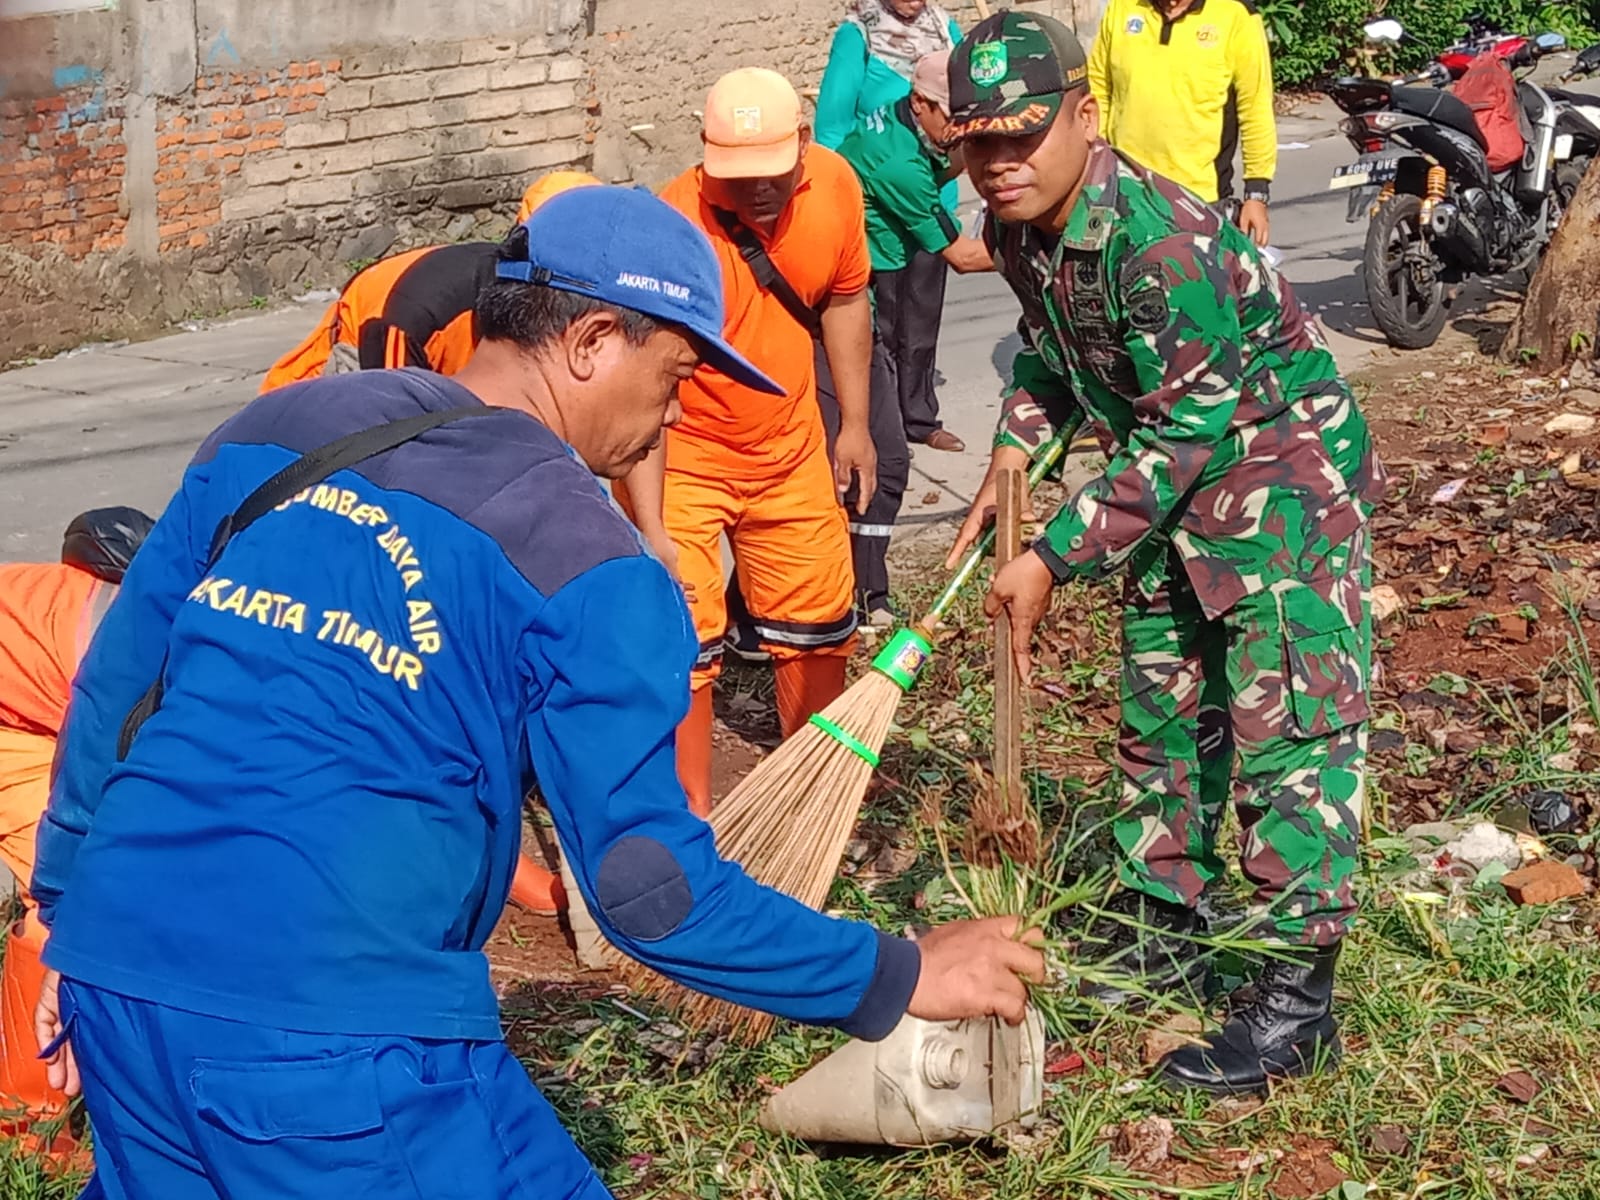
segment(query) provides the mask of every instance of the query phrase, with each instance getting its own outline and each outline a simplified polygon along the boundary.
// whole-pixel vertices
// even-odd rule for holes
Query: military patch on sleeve
[[[1163,278],[1163,267],[1154,261],[1136,261],[1123,266],[1120,276],[1121,285],[1125,294],[1130,293],[1145,285],[1154,285],[1159,286]]]
[[[1170,321],[1170,309],[1167,297],[1158,287],[1149,287],[1141,290],[1129,298],[1127,308],[1128,321],[1132,327],[1143,332],[1156,332],[1166,328]]]
[[[1135,260],[1124,265],[1120,273],[1121,292],[1125,300],[1124,306],[1130,326],[1143,332],[1154,332],[1164,328],[1170,323],[1170,310],[1164,286],[1164,273],[1161,265],[1155,262]]]

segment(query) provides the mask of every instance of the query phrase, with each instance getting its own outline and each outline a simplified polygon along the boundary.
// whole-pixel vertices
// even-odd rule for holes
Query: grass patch
[[[36,1150],[16,1138],[0,1137],[0,1200],[72,1200],[81,1193],[88,1179],[85,1174],[69,1171],[64,1173],[56,1170]]]
[[[1008,1144],[858,1153],[804,1145],[760,1130],[755,1119],[765,1094],[794,1078],[841,1041],[836,1035],[789,1026],[755,1049],[707,1042],[664,1020],[644,1021],[606,999],[544,998],[525,1012],[538,1031],[523,1048],[531,1071],[618,1196],[784,1200],[1081,1197],[1338,1197],[1342,1200],[1586,1200],[1600,1195],[1600,1081],[1591,1052],[1600,1031],[1600,950],[1592,908],[1514,909],[1496,884],[1458,894],[1419,894],[1416,860],[1379,809],[1363,864],[1363,912],[1340,965],[1338,1000],[1348,1055],[1337,1073],[1284,1086],[1262,1102],[1170,1094],[1146,1079],[1142,1053],[1153,1019],[1086,1014],[1072,1007],[1051,1019],[1052,1058],[1083,1066],[1051,1078],[1039,1126]],[[875,843],[833,891],[832,907],[892,929],[955,917],[994,900],[976,898],[958,848],[976,791],[970,761],[986,758],[990,701],[988,643],[969,597],[918,689],[907,700],[862,826],[897,855],[890,870],[873,871]],[[1108,588],[1065,589],[1042,656],[1028,751],[1042,769],[1029,780],[1045,832],[1074,850],[1049,887],[1002,872],[981,882],[1036,909],[1076,885],[1081,909],[1090,905],[1112,860],[1102,827],[1117,793],[1109,768],[1115,682],[1115,594]],[[1560,730],[1531,726],[1522,740],[1530,783],[1549,754],[1565,745]],[[898,599],[915,613],[935,594],[938,570],[920,571]],[[1585,690],[1576,660],[1551,666],[1557,672]],[[1225,956],[1243,973],[1251,956],[1247,944]],[[1225,893],[1217,906],[1231,912],[1243,898]],[[930,810],[943,811],[945,849]]]
[[[1339,967],[1338,1002],[1347,1054],[1337,1073],[1284,1086],[1262,1102],[1172,1094],[1146,1079],[1145,1043],[1160,1018],[1105,1015],[1068,1005],[1050,1015],[1052,1073],[1038,1126],[1006,1142],[909,1151],[816,1148],[759,1129],[761,1101],[844,1040],[838,1034],[786,1025],[755,1048],[699,1037],[629,1000],[558,986],[513,991],[502,1005],[514,1048],[604,1180],[622,1200],[1021,1200],[1191,1198],[1199,1200],[1593,1200],[1600,1195],[1600,948],[1592,904],[1517,910],[1498,886],[1429,892],[1377,786],[1361,884],[1363,911]],[[976,896],[959,854],[977,788],[970,763],[988,757],[991,662],[975,596],[966,599],[921,684],[906,701],[861,826],[864,844],[831,894],[831,907],[890,929],[960,916],[995,899]],[[1103,825],[1118,795],[1108,755],[1114,733],[1116,592],[1108,587],[1064,588],[1044,643],[1026,747],[1037,771],[1028,779],[1044,832],[1065,854],[1051,864],[1055,900],[1072,887],[1075,912],[1098,902],[1113,861]],[[1550,757],[1567,749],[1570,721],[1542,722],[1487,688],[1472,693],[1486,720],[1516,734],[1483,752],[1514,756],[1518,787],[1545,780]],[[82,1182],[50,1179],[27,1154],[0,1154],[0,1200],[65,1200]],[[1567,657],[1549,667],[1588,706],[1592,658],[1577,619]],[[906,611],[919,612],[936,591],[938,569],[901,570]],[[1035,909],[1051,903],[1051,888],[1004,874],[984,882]],[[1229,946],[1223,974],[1246,974],[1251,946]],[[1216,899],[1221,912],[1242,911],[1242,896],[1226,891]],[[1400,711],[1379,696],[1379,728]]]
[[[850,1153],[815,1149],[759,1130],[755,1117],[767,1091],[794,1078],[841,1040],[835,1035],[787,1026],[765,1044],[748,1049],[697,1040],[666,1021],[645,1022],[607,999],[545,998],[507,1012],[527,1016],[539,1031],[521,1048],[530,1069],[613,1190],[621,1197],[880,1198],[963,1197],[1275,1197],[1332,1195],[1493,1200],[1600,1196],[1600,1090],[1591,1055],[1600,1027],[1600,956],[1591,931],[1486,896],[1432,918],[1440,943],[1420,926],[1413,906],[1391,889],[1407,865],[1382,838],[1366,862],[1367,909],[1341,963],[1339,998],[1348,1058],[1336,1074],[1283,1087],[1263,1103],[1173,1095],[1142,1079],[1140,1049],[1148,1023],[1116,1017],[1065,1034],[1086,1068],[1050,1082],[1041,1125],[1009,1146]],[[1126,1162],[1127,1130],[1167,1123],[1172,1131],[1171,1149],[1145,1170]],[[1319,1174],[1335,1181],[1321,1191],[1303,1190]],[[921,858],[918,872],[928,880],[943,877]],[[1533,1082],[1532,1095],[1516,1088],[1518,1072]]]

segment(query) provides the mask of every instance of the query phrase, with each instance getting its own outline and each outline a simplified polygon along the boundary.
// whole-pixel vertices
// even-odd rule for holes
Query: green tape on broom
[[[910,628],[899,631],[873,660],[872,667],[894,681],[904,691],[909,691],[915,682],[919,672],[933,652],[931,643],[921,634]]]
[[[819,713],[811,716],[809,722],[826,733],[855,754],[872,768],[877,768],[879,764],[879,755],[868,746],[835,723]]]
[[[872,668],[892,680],[904,691],[910,691],[921,670],[933,653],[932,643],[927,636],[915,629],[907,628],[896,633],[872,662]],[[944,614],[973,575],[982,558],[991,550],[995,539],[995,532],[992,526],[978,541],[931,611],[930,624]],[[1064,455],[1070,430],[1063,430],[1044,445],[1034,458],[1026,480],[1031,491]],[[875,769],[879,764],[878,754],[833,722],[818,714],[810,718],[811,723],[828,734]]]
[[[930,617],[935,621],[943,617],[976,572],[981,562],[992,550],[995,539],[995,529],[993,523],[982,534],[930,610]],[[1035,454],[1026,481],[1030,493],[1064,456],[1067,449],[1067,439],[1074,430],[1068,429],[1054,436]]]

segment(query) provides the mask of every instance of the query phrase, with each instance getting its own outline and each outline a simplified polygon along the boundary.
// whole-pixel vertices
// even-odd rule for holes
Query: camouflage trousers
[[[1293,944],[1329,944],[1344,936],[1356,910],[1353,892],[1362,823],[1371,652],[1370,557],[1364,528],[1334,550],[1310,577],[1287,580],[1248,598],[1217,619],[1207,619],[1175,555],[1157,595],[1149,600],[1132,587],[1125,607],[1119,754],[1125,798],[1112,828],[1123,855],[1120,878],[1132,890],[1192,907],[1225,866],[1215,850],[1218,831],[1230,792],[1242,826],[1241,867],[1254,892],[1258,936]]]

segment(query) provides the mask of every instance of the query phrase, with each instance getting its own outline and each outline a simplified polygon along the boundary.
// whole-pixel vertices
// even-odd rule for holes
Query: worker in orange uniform
[[[0,980],[0,1131],[14,1136],[35,1123],[58,1120],[66,1109],[66,1096],[49,1087],[33,1029],[33,1013],[45,969],[40,960],[46,934],[25,885],[33,873],[36,829],[48,801],[52,759],[64,721],[74,675],[96,626],[110,604],[129,561],[153,524],[147,515],[130,508],[109,508],[83,513],[67,528],[61,563],[0,564],[0,861],[16,877],[24,916],[9,927]],[[70,1153],[73,1140],[63,1132],[48,1148],[60,1157]]]
[[[309,337],[270,368],[260,392],[323,375],[356,370],[417,366],[445,375],[454,374],[470,357],[478,340],[472,314],[480,287],[493,279],[500,243],[465,243],[411,251],[373,264],[353,277]],[[525,856],[520,857],[511,890],[512,900],[533,912],[554,913],[567,908],[562,879]],[[516,220],[520,225],[549,198],[573,188],[600,184],[594,176],[574,171],[553,171],[539,178],[524,191]]]
[[[525,190],[516,218],[518,224],[525,222],[545,201],[553,196],[576,187],[600,186],[600,180],[586,172],[563,170],[550,172],[540,177]]]
[[[728,536],[742,592],[764,647],[773,657],[781,731],[788,736],[840,695],[857,625],[848,519],[839,497],[850,491],[857,512],[864,513],[876,487],[876,457],[869,429],[869,387],[873,337],[868,287],[870,272],[862,191],[846,160],[811,141],[795,90],[780,74],[745,68],[723,76],[712,88],[704,107],[704,161],[668,184],[661,195],[709,236],[723,268],[727,340],[786,389],[780,399],[757,392],[705,367],[679,389],[683,416],[654,454],[629,475],[619,495],[648,542],[685,587],[702,651],[692,677],[692,707],[677,736],[678,771],[692,808],[704,816],[711,807],[712,692],[727,626],[720,542]],[[817,391],[812,328],[818,330],[835,386],[841,423],[830,464]]]
[[[323,375],[357,370],[417,366],[447,375],[455,374],[470,356],[478,340],[472,314],[477,295],[484,283],[492,280],[499,243],[469,242],[411,250],[373,263],[352,277],[306,339],[271,366],[261,386],[261,393]],[[596,177],[577,171],[556,171],[537,179],[524,193],[516,220],[520,225],[545,200],[570,188],[600,184]]]

